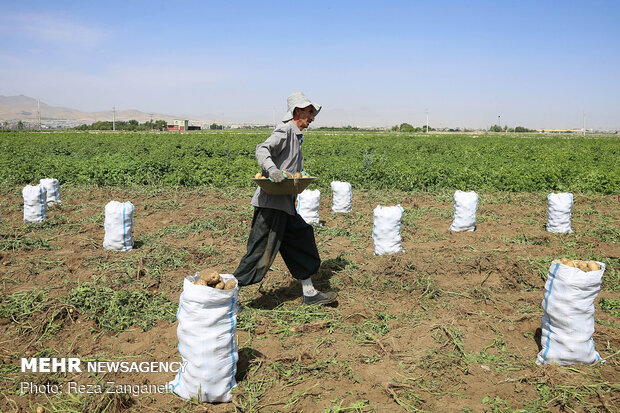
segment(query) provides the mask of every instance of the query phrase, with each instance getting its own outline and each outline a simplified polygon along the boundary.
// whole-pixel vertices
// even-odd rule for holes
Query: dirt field
[[[34,394],[20,391],[21,383],[56,384],[61,388],[71,381],[82,383],[163,384],[175,377],[173,373],[81,374],[21,373],[21,357],[77,357],[83,360],[178,361],[176,323],[159,319],[147,332],[137,325],[111,330],[67,300],[80,284],[107,287],[114,291],[133,290],[164,295],[177,305],[183,278],[205,267],[218,267],[222,273],[232,273],[244,252],[252,215],[249,203],[252,191],[144,188],[137,189],[62,187],[62,206],[50,208],[45,224],[23,224],[21,187],[0,189],[1,218],[0,227],[0,311],[0,411],[7,412],[35,411],[41,405],[48,411],[96,412],[193,411],[465,411],[620,411],[620,319],[601,307],[601,301],[620,298],[620,205],[617,196],[575,194],[572,224],[574,234],[559,235],[546,232],[546,193],[480,193],[477,230],[472,233],[450,233],[453,208],[452,193],[418,194],[378,191],[354,191],[353,213],[331,214],[331,193],[323,193],[320,214],[323,226],[314,231],[323,262],[314,286],[339,292],[338,304],[327,308],[305,308],[301,303],[301,286],[289,274],[279,256],[262,284],[241,289],[240,299],[245,309],[238,315],[238,385],[232,403],[211,405],[187,402],[171,394]],[[544,280],[551,261],[560,256],[607,263],[602,290],[596,301],[595,347],[606,363],[592,366],[537,366]],[[111,252],[102,249],[104,206],[110,199],[134,203],[134,249],[129,252]],[[372,211],[377,204],[404,206],[402,235],[405,252],[388,256],[373,256]]]

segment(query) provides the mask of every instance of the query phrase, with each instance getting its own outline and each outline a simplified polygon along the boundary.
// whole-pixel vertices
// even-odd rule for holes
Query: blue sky
[[[387,126],[405,122],[424,125],[428,108],[431,127],[487,127],[498,122],[535,128],[581,128],[585,111],[587,128],[620,129],[620,1],[315,1],[311,2],[271,1],[175,1],[109,1],[105,2],[37,1],[0,1],[0,95],[28,95],[50,104],[83,110],[134,109],[209,120],[270,123],[286,112],[286,95],[299,90],[324,107],[315,125]]]

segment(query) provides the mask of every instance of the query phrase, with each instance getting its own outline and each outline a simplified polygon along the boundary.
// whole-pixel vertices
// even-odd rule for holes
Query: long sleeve
[[[255,154],[258,162],[263,170],[268,171],[274,167],[280,169],[280,167],[275,164],[274,160],[282,151],[286,144],[287,138],[287,134],[284,130],[276,129],[266,141],[257,145]]]
[[[255,153],[258,163],[264,172],[270,173],[275,169],[284,170],[290,173],[301,172],[303,165],[303,158],[301,150],[301,144],[303,140],[303,136],[294,122],[287,122],[275,129],[271,135],[262,143],[257,145]],[[258,207],[278,209],[286,212],[291,215],[295,215],[295,201],[296,195],[270,195],[258,187],[252,200],[252,205]]]

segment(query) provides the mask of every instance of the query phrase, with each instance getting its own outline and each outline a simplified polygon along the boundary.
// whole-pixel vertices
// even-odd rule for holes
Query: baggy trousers
[[[312,226],[306,223],[298,213],[292,216],[283,211],[275,209],[255,207],[250,234],[247,245],[247,253],[242,259],[234,274],[238,281],[239,285],[244,286],[260,282],[268,271],[279,252],[293,277],[300,280],[306,279],[318,271],[321,263],[314,236],[314,230]]]

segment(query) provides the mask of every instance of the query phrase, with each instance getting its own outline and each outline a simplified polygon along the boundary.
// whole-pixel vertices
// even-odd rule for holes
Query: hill
[[[22,95],[16,96],[4,96],[0,95],[0,121],[34,121],[38,119],[37,106],[37,99]],[[40,104],[41,120],[68,120],[81,121],[85,123],[91,123],[96,121],[109,120],[113,119],[113,110],[93,112],[85,112],[75,109],[48,105],[41,100]],[[179,116],[156,113],[147,113],[132,109],[127,110],[116,110],[115,119],[119,121],[126,121],[134,119],[142,123],[151,120],[163,119],[169,121],[180,118]]]

